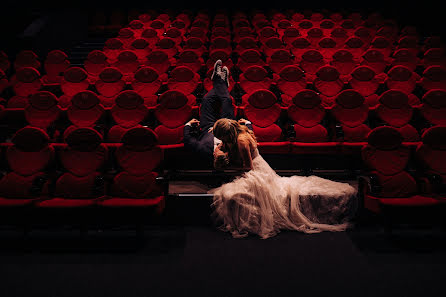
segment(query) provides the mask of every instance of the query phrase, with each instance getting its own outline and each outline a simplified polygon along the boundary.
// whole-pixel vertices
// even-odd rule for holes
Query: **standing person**
[[[215,122],[220,118],[235,119],[234,112],[234,107],[228,90],[229,84],[229,71],[227,67],[222,65],[222,60],[217,60],[214,65],[214,69],[211,78],[214,87],[203,98],[200,109],[200,120],[194,119],[185,124],[184,131],[184,141],[185,147],[201,155],[210,164],[214,163],[215,168],[223,167],[228,163],[227,154],[221,150],[220,140],[213,135],[212,129]],[[243,119],[239,121],[250,126],[250,122]]]

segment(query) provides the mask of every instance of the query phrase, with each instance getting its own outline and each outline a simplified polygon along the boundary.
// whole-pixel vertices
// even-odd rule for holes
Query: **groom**
[[[214,69],[210,79],[213,81],[213,88],[203,98],[200,109],[200,120],[193,119],[184,125],[184,146],[200,154],[210,165],[216,161],[228,164],[227,154],[220,150],[221,141],[215,137],[212,132],[212,128],[214,124],[218,119],[223,118],[235,119],[234,112],[234,107],[228,90],[229,84],[229,71],[227,67],[222,65],[222,60],[217,60],[214,65]],[[243,123],[251,129],[250,122],[241,118],[239,122]]]

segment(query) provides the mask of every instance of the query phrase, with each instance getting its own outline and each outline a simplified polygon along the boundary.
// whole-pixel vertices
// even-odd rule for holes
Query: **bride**
[[[214,136],[223,141],[214,151],[215,166],[227,165],[230,161],[231,166],[241,168],[244,172],[240,177],[211,191],[214,195],[213,201],[214,213],[222,224],[221,229],[230,232],[235,238],[244,237],[251,233],[257,234],[264,239],[274,236],[282,229],[295,230],[307,233],[315,233],[323,231],[344,231],[349,225],[348,220],[356,203],[356,189],[347,183],[336,182],[315,176],[306,177],[302,176],[281,177],[272,169],[259,153],[254,133],[241,123],[230,119],[220,119],[214,125],[213,130]]]

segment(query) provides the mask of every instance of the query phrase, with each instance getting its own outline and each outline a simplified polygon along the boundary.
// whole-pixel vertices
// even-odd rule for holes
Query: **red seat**
[[[431,48],[425,52],[422,61],[422,65],[426,68],[430,67],[431,66],[441,66],[446,68],[446,53],[445,48]]]
[[[150,43],[145,39],[143,38],[137,38],[130,44],[129,49],[130,50],[136,55],[139,62],[141,64],[146,62],[146,58],[147,56],[152,50]]]
[[[330,33],[330,37],[333,38],[333,39],[339,47],[343,47],[344,45],[346,40],[350,37],[345,29],[344,29],[340,27],[335,27]]]
[[[425,53],[426,52],[430,49],[435,48],[444,48],[445,46],[445,44],[443,40],[440,36],[436,35],[438,36],[433,35],[435,36],[429,36],[425,39],[421,50]]]
[[[178,56],[176,66],[185,66],[189,68],[194,72],[197,73],[201,71],[205,66],[203,58],[198,55],[196,51],[190,50],[183,50]]]
[[[273,52],[272,52],[271,56],[267,57],[266,61],[271,70],[275,73],[277,73],[281,71],[284,67],[295,64],[294,58],[288,50],[283,49],[279,49]]]
[[[78,67],[71,67],[65,71],[63,78],[61,82],[61,87],[63,94],[59,99],[59,106],[63,108],[67,108],[70,104],[71,98],[77,93],[88,89],[90,83],[88,79],[88,75],[86,71],[82,68]]]
[[[332,31],[335,26],[335,22],[333,20],[329,19],[323,19],[319,24],[320,30],[321,28],[325,36],[330,36],[331,31]]]
[[[147,57],[146,66],[147,66],[151,67],[157,71],[159,75],[166,73],[173,63],[174,62],[172,58],[169,58],[168,54],[161,50],[153,50]]]
[[[183,35],[182,31],[174,27],[169,27],[163,35],[173,40],[176,44],[178,47],[183,41]]]
[[[46,91],[38,91],[29,97],[29,104],[26,106],[24,111],[25,117],[29,125],[35,127],[46,130],[59,118],[61,111],[60,107],[58,105],[58,101],[56,96],[50,92]]]
[[[372,30],[369,28],[362,26],[360,26],[354,31],[353,36],[354,36],[361,39],[367,47],[368,46],[369,46],[374,34],[373,30]]]
[[[207,32],[208,34],[207,30],[200,27],[191,27],[189,31],[189,39],[190,37],[199,38],[202,42],[206,42],[208,41]]]
[[[431,206],[437,204],[437,201],[431,198],[418,195],[418,186],[416,180],[405,170],[410,157],[410,149],[402,145],[403,138],[397,130],[391,127],[378,127],[371,131],[368,137],[368,144],[362,148],[362,158],[367,167],[366,175],[377,177],[373,179],[377,185],[369,188],[367,185],[361,186],[364,203],[364,207],[369,210],[376,213],[381,213],[384,207],[412,207]]]
[[[367,104],[371,107],[375,106],[378,102],[378,96],[376,93],[380,85],[384,82],[386,75],[382,74],[376,75],[375,71],[371,68],[367,66],[358,66],[352,71],[351,76],[348,83],[352,88],[360,93],[364,97]]]
[[[399,90],[403,92],[409,96],[409,102],[412,106],[420,104],[420,100],[412,93],[415,89],[420,78],[420,77],[417,73],[413,72],[405,66],[394,66],[388,71],[386,80],[385,82],[388,88],[391,89]]]
[[[361,65],[367,66],[371,68],[378,74],[385,72],[386,69],[389,64],[388,58],[386,58],[382,52],[378,50],[374,49],[368,49],[363,55],[360,62]]]
[[[178,16],[177,17],[171,24],[171,28],[173,28],[178,29],[182,36],[186,35],[185,34],[188,26],[188,22],[190,25],[190,21],[187,21],[186,23],[186,19],[179,19]]]
[[[150,67],[146,66],[140,68],[135,72],[133,81],[131,83],[132,89],[142,97],[146,106],[156,106],[158,97],[157,92],[163,84],[163,82],[167,80],[167,74],[159,75],[157,71]]]
[[[379,119],[384,122],[385,125],[390,125],[400,132],[404,142],[415,142],[419,141],[419,133],[410,123],[413,116],[413,107],[410,105],[408,96],[404,92],[397,90],[388,90],[381,95],[379,99],[379,103],[377,106],[375,111]]]
[[[46,73],[42,79],[44,84],[60,84],[62,77],[63,72],[70,66],[70,62],[67,56],[63,51],[58,50],[54,50],[49,52],[45,60],[44,64],[44,68]]]
[[[188,99],[183,93],[173,90],[164,92],[160,97],[159,103],[156,107],[155,112],[155,116],[160,124],[155,129],[155,131],[158,136],[159,143],[163,145],[167,145],[167,148],[174,147],[183,147],[183,136],[184,124],[192,117],[192,106],[189,104]]]
[[[105,112],[104,108],[101,103],[99,98],[93,91],[85,90],[87,91],[82,91],[74,95],[71,100],[71,103],[67,110],[67,116],[72,125],[65,129],[64,136],[64,140],[71,131],[77,128],[82,127],[86,127],[93,128],[101,119],[104,116]]]
[[[417,66],[421,64],[420,59],[409,50],[407,49],[400,49],[396,51],[395,51],[392,57],[391,67],[398,66],[404,66],[411,70],[411,71],[415,71],[417,67]]]
[[[424,119],[431,125],[446,125],[446,90],[437,89],[433,89],[426,92],[422,98],[422,104],[420,108],[420,111]]]
[[[434,89],[442,89],[446,90],[446,68],[445,68],[441,66],[430,66],[424,70],[420,83],[421,86],[427,91]]]
[[[379,36],[376,36],[372,41],[370,45],[370,49],[375,49],[382,52],[382,54],[386,57],[390,57],[393,52],[393,46],[391,42],[387,39],[383,37]]]
[[[363,55],[368,47],[368,45],[364,43],[365,42],[361,39],[357,37],[350,37],[345,41],[344,48],[352,53],[355,58],[358,59],[363,56]]]
[[[157,31],[152,28],[146,28],[141,34],[141,38],[145,39],[149,44],[151,49],[157,42],[158,42],[160,38]]]
[[[296,39],[300,37],[301,35],[298,29],[294,27],[287,27],[283,32],[281,36],[282,41],[288,46],[289,45]]]
[[[110,114],[112,118],[116,124],[111,127],[108,134],[108,142],[120,142],[123,135],[129,130],[134,127],[141,127],[140,123],[147,117],[149,111],[144,103],[144,99],[133,90],[129,90],[121,92],[117,95],[112,106],[110,110]]]
[[[288,47],[292,53],[296,58],[296,61],[300,61],[302,59],[302,55],[308,50],[311,49],[311,45],[309,41],[305,38],[303,37],[299,37],[295,39],[288,45]]]
[[[328,141],[328,133],[325,127],[321,123],[325,116],[326,112],[322,105],[322,101],[319,95],[315,92],[311,90],[302,90],[295,95],[292,99],[292,103],[288,108],[288,116],[294,123],[294,130],[296,134],[295,138],[293,140],[294,142],[315,143]]]
[[[340,75],[336,68],[327,65],[318,69],[315,80],[313,82],[315,89],[320,93],[322,100],[322,104],[325,106],[330,106],[334,103],[335,97],[344,87],[344,82],[340,79]]]
[[[66,171],[58,178],[55,185],[53,198],[36,203],[36,207],[47,208],[79,208],[90,207],[94,205],[96,201],[104,198],[105,192],[105,182],[101,181],[103,178],[98,170],[102,167],[107,159],[108,151],[107,147],[102,143],[102,136],[93,128],[75,128],[65,138],[66,145],[63,145],[58,155],[63,166]]]
[[[115,96],[116,96],[125,88],[126,84],[124,80],[123,81],[123,76],[121,72],[116,68],[112,67],[106,67],[99,75],[99,79],[95,83],[95,87],[100,95],[100,99],[101,103],[104,107],[111,107],[114,101]]]
[[[89,78],[89,83],[94,84],[102,70],[109,66],[108,60],[106,55],[103,51],[97,50],[93,50],[88,54],[87,58],[84,62],[84,67],[88,74]]]
[[[299,22],[298,22],[296,27],[297,27],[299,31],[302,35],[303,36],[307,36],[307,32],[314,26],[312,22],[308,20],[303,20]]]
[[[153,208],[157,213],[161,213],[164,209],[165,199],[161,188],[157,185],[156,180],[158,174],[154,171],[163,159],[163,152],[159,147],[157,141],[157,136],[151,129],[144,127],[130,129],[122,138],[122,144],[117,149],[115,155],[117,161],[122,171],[115,176],[111,186],[109,195],[104,199],[97,202],[97,206],[113,208]]]
[[[37,55],[33,51],[29,50],[21,50],[17,55],[14,62],[14,68],[16,71],[24,67],[31,67],[37,69],[38,71],[41,65],[41,64]]]
[[[315,78],[317,70],[321,67],[327,64],[327,62],[319,51],[310,49],[310,50],[305,51],[299,64],[299,66],[303,69],[306,74],[307,78],[309,81],[313,81]]]
[[[116,67],[123,75],[125,81],[130,81],[136,71],[139,67],[140,65],[140,61],[139,63],[138,58],[134,52],[129,50],[125,50],[120,53],[117,58],[117,61],[110,66]]]
[[[167,84],[169,90],[177,90],[181,92],[187,96],[189,101],[189,105],[196,105],[196,97],[192,94],[196,89],[201,82],[200,77],[197,73],[194,72],[189,68],[185,66],[178,66],[173,69],[170,74]]]
[[[444,192],[437,188],[439,184],[440,187],[446,183],[446,155],[445,157],[446,147],[445,143],[446,135],[446,126],[436,126],[428,129],[422,134],[422,143],[417,146],[416,153],[418,163],[419,161],[421,174],[427,179],[428,186],[426,190],[430,196],[445,202]],[[437,178],[438,182],[430,182],[431,177]]]
[[[252,41],[257,42],[256,38],[257,38],[255,31],[250,27],[242,27],[234,30],[234,34],[233,41],[237,44],[236,47],[235,51],[239,51],[244,49],[238,49],[237,46],[248,41],[242,41],[246,39],[251,41],[249,41],[248,45],[253,43],[250,42]],[[253,48],[251,45],[248,48]],[[243,45],[240,46],[243,47]],[[247,48],[243,48],[246,49],[248,49]]]
[[[356,91],[348,89],[343,91],[337,95],[333,106],[331,112],[342,129],[342,141],[347,142],[366,142],[367,136],[371,129],[364,123],[368,120],[369,106],[365,102],[364,97]]]
[[[34,68],[28,67],[23,67],[18,70],[12,78],[10,83],[15,94],[15,96],[9,99],[7,103],[7,108],[24,108],[28,103],[27,97],[35,93],[41,89],[42,85],[42,81],[40,77],[40,73]]]
[[[282,68],[280,72],[274,75],[274,82],[279,90],[282,92],[281,97],[283,105],[287,106],[292,103],[292,98],[300,91],[306,88],[307,84],[307,80],[306,79],[305,74],[298,66],[294,65],[290,65]]]
[[[320,50],[325,59],[330,60],[332,59],[334,53],[337,51],[338,47],[334,39],[330,37],[325,37],[321,39],[318,42],[317,46]]]
[[[261,54],[258,50],[254,49],[247,49],[242,52],[241,52],[236,65],[241,72],[245,72],[250,66],[258,66],[262,67],[266,65],[262,58]]]
[[[118,32],[118,34],[117,39],[118,39],[122,42],[123,46],[124,49],[130,48],[129,47],[131,43],[136,38],[134,33],[133,30],[132,30],[128,28],[121,28]]]
[[[259,89],[269,89],[272,83],[272,79],[268,77],[267,71],[262,67],[254,65],[249,67],[240,75],[239,80],[239,84],[242,89],[245,93],[249,94]]]
[[[103,50],[104,54],[107,56],[109,65],[111,63],[117,62],[116,61],[118,56],[122,51],[124,49],[124,45],[120,39],[116,38],[110,38],[105,42]]]
[[[4,71],[2,72],[7,72],[10,68],[11,64],[8,57],[6,53],[2,51],[0,51],[0,70]]]
[[[347,82],[348,77],[347,77],[359,64],[359,62],[353,57],[352,53],[344,49],[340,49],[334,53],[331,60],[330,61],[330,65],[336,68],[340,74],[342,79]]]
[[[324,33],[323,30],[317,27],[312,27],[314,28],[309,29],[306,34],[306,38],[310,43],[313,47],[317,47],[318,44],[320,40],[324,37]]]
[[[7,88],[8,88],[10,84],[7,77],[3,71],[3,70],[0,69],[0,94]]]
[[[280,38],[278,37],[273,36],[262,41],[261,49],[266,56],[269,57],[276,51],[280,49],[285,49],[285,46]]]
[[[139,20],[133,20],[129,23],[128,28],[133,31],[135,38],[140,38],[142,33],[144,29],[144,23]]]
[[[207,69],[213,69],[214,65],[217,60],[222,60],[222,65],[227,66],[229,70],[231,70],[234,64],[228,53],[222,50],[217,49],[210,52],[208,60],[206,61],[206,65]]]
[[[163,35],[165,31],[166,25],[163,21],[158,19],[155,19],[151,21],[148,27],[156,31],[158,36],[162,36]]]
[[[48,188],[51,181],[47,179],[44,171],[54,157],[54,149],[48,144],[49,138],[47,134],[41,129],[32,127],[25,127],[16,132],[12,139],[12,145],[6,149],[5,156],[11,170],[5,176],[0,179],[0,207],[19,207],[28,206],[40,199],[48,198]]]
[[[155,45],[155,49],[160,50],[166,53],[169,57],[169,58],[173,58],[174,54],[175,56],[179,50],[175,40],[172,39],[168,37],[162,37]]]
[[[206,47],[204,45],[204,41],[203,43],[202,39],[195,37],[190,37],[186,39],[183,46],[183,50],[189,50],[193,51],[200,57],[202,57],[204,53],[208,51]]]
[[[418,38],[413,36],[405,36],[401,38],[400,38],[397,43],[396,48],[395,50],[404,49],[406,49],[413,53],[416,57],[418,55],[420,51],[420,47],[418,43]]]
[[[258,37],[258,38],[261,43],[263,43],[268,39],[274,37],[278,38],[279,36],[275,28],[269,25],[267,25],[257,29]]]

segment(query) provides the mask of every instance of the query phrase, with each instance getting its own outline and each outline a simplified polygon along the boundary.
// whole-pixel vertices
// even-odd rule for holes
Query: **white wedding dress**
[[[271,237],[284,229],[301,231],[307,233],[315,233],[323,231],[343,231],[349,227],[349,221],[356,206],[356,189],[347,183],[336,182],[315,176],[301,176],[281,177],[276,173],[255,149],[253,156],[252,169],[231,182],[210,191],[214,196],[213,200],[214,214],[222,224],[220,229],[231,232],[233,237],[244,237],[250,234],[257,234],[264,239]]]

